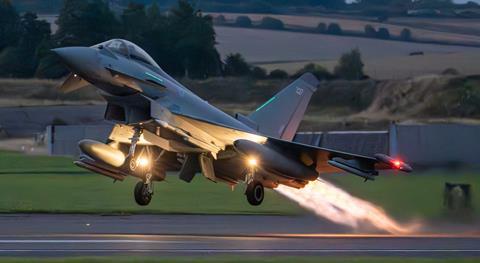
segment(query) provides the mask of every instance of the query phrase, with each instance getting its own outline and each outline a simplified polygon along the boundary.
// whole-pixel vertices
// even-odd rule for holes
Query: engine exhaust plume
[[[317,181],[311,182],[302,189],[296,189],[281,185],[276,189],[279,193],[296,202],[302,207],[311,211],[318,215],[338,224],[347,225],[359,231],[365,225],[372,226],[392,234],[408,234],[418,229],[419,224],[406,225],[402,225],[387,215],[383,209],[367,201],[358,198],[351,195],[345,191],[322,179],[318,179]]]

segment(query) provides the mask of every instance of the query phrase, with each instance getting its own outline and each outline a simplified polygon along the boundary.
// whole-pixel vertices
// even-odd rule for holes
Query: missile
[[[96,161],[104,163],[118,168],[124,164],[126,158],[125,154],[121,151],[110,146],[111,145],[92,140],[86,139],[80,141],[78,145],[83,154],[87,155],[87,156]]]
[[[375,180],[375,176],[379,175],[378,174],[378,171],[366,169],[362,169],[360,164],[357,161],[353,160],[346,160],[336,157],[338,158],[332,158],[334,159],[328,161],[328,164],[342,170],[353,174],[363,178],[367,181],[368,180]]]

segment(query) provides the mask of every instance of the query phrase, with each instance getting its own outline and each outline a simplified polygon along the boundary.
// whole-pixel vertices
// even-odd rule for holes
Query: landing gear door
[[[179,174],[179,178],[184,181],[190,183],[194,177],[197,172],[200,172],[199,158],[197,155],[199,154],[187,154],[185,158],[185,160]]]
[[[208,179],[212,181],[216,182],[216,178],[214,169],[213,164],[213,158],[210,156],[206,154],[200,154],[199,157],[202,174]]]

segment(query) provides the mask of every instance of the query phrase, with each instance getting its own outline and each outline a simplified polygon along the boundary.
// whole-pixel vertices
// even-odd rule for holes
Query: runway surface
[[[409,256],[432,257],[480,257],[480,233],[432,234],[422,234],[399,236],[380,234],[352,234],[350,230],[324,221],[312,216],[238,216],[166,215],[102,216],[92,215],[20,215],[0,215],[0,256],[93,256],[97,255],[180,256],[247,254],[259,256],[276,255],[316,255]]]

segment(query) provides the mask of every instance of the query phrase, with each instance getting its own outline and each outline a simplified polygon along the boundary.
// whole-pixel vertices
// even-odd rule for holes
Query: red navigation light
[[[402,165],[402,162],[398,160],[394,160],[392,163],[396,169],[400,169]]]
[[[406,163],[404,162],[400,159],[396,159],[384,154],[375,154],[375,158],[380,162],[385,164],[389,166],[389,168],[398,170],[409,173],[412,172],[412,168]]]

